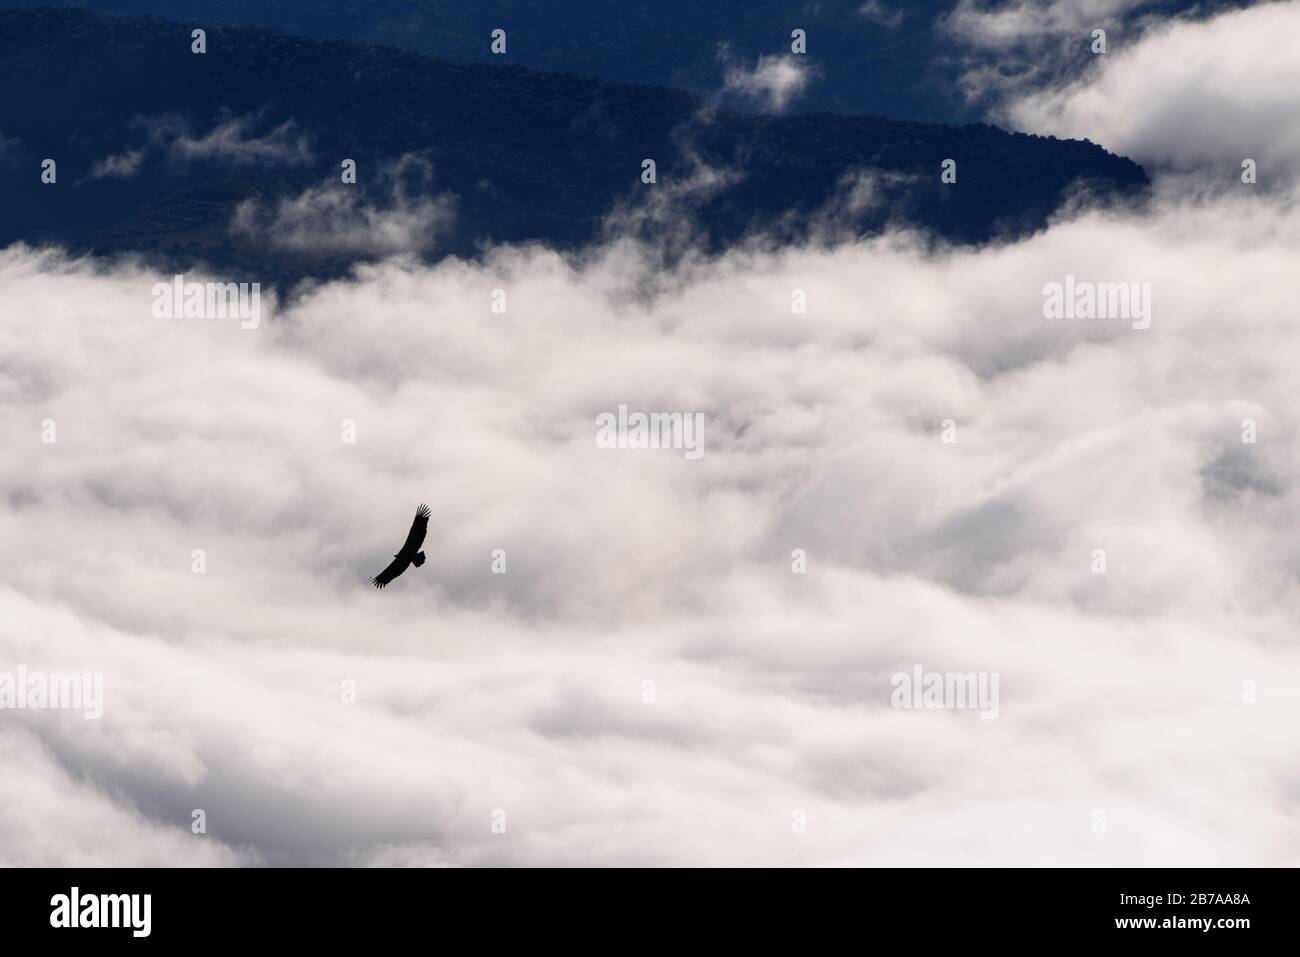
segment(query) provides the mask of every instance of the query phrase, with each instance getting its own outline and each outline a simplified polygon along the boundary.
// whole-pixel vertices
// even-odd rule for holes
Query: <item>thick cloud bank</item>
[[[18,246],[0,254],[0,424],[7,452],[0,464],[0,670],[103,673],[104,717],[36,709],[0,711],[6,813],[0,820],[0,863],[450,863],[1295,864],[1297,655],[1297,326],[1294,279],[1300,236],[1293,197],[1261,200],[1247,186],[1212,202],[1167,202],[1142,214],[1083,212],[1019,244],[935,255],[893,238],[836,248],[740,253],[656,275],[638,248],[612,245],[575,264],[542,250],[502,250],[479,265],[385,263],[279,309],[267,298],[256,330],[233,319],[158,319],[151,313],[154,273],[127,265],[104,271]],[[923,668],[1000,675],[999,715],[891,708],[891,675]],[[704,414],[702,457],[673,449],[599,449],[595,417],[619,408]],[[1044,285],[1076,281],[1150,283],[1153,321],[1044,318]],[[420,500],[432,506],[427,564],[377,593],[365,581],[389,561]]]
[[[1013,102],[1026,126],[1084,135],[1173,171],[1144,211],[1074,210],[1037,237],[984,249],[925,251],[903,237],[684,261],[665,272],[655,249],[615,240],[575,261],[535,247],[427,267],[397,257],[282,304],[264,294],[259,320],[155,316],[157,274],[138,264],[95,265],[20,246],[0,251],[0,539],[0,704],[13,674],[103,676],[102,718],[48,708],[0,708],[0,864],[937,864],[1300,865],[1294,737],[1300,710],[1300,496],[1297,190],[1284,174],[1300,124],[1273,84],[1289,67],[1253,45],[1290,28],[1295,3],[1154,29],[1100,65],[1092,83]],[[997,713],[895,708],[893,676],[925,671],[998,675]],[[702,416],[701,450],[600,447],[598,417],[621,409]],[[418,502],[432,506],[426,562],[378,593],[366,583],[399,547]],[[256,224],[287,243],[354,234],[354,218],[307,207]],[[1090,318],[1135,283],[1146,314]],[[1046,318],[1052,286],[1071,289],[1069,318]],[[1261,161],[1257,187],[1237,180],[1237,152]]]
[[[1038,89],[1012,99],[1001,112],[1001,118],[1016,128],[1065,137],[1086,137],[1153,168],[1182,172],[1217,169],[1227,182],[1237,178],[1244,158],[1258,163],[1260,185],[1292,181],[1300,176],[1300,62],[1294,38],[1300,36],[1300,2],[1293,2],[1267,3],[1197,21],[1172,20],[1153,26],[1139,38],[1122,32],[1113,34],[1111,51],[1097,58],[1085,77],[1057,88]]]

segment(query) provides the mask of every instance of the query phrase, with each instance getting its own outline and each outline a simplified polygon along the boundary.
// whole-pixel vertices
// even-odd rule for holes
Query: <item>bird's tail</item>
[[[421,551],[416,553],[411,562],[417,567],[422,566],[426,560],[425,552]]]

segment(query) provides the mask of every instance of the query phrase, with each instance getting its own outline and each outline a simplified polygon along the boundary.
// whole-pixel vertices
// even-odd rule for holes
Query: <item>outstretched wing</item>
[[[407,557],[407,560],[419,550],[426,537],[430,510],[428,506],[421,503],[418,509],[405,542],[398,554]]]
[[[397,555],[388,566],[376,576],[370,579],[374,587],[382,589],[394,579],[402,574],[410,564],[409,559]]]

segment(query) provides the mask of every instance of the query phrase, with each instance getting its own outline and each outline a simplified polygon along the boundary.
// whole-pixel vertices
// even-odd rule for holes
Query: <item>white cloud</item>
[[[1000,108],[1014,98],[1062,86],[1085,76],[1098,59],[1140,43],[1146,30],[1163,22],[1159,15],[1150,11],[1158,5],[1152,0],[1013,0],[1003,3],[989,3],[982,0],[960,0],[951,11],[936,20],[937,34],[955,44],[955,62],[961,66],[960,89],[969,102],[999,116]],[[1094,54],[1094,30],[1105,30],[1108,54]],[[1198,12],[1194,9],[1183,14],[1188,17]]]
[[[312,255],[342,255],[382,256],[429,251],[455,219],[455,203],[451,196],[412,195],[403,184],[403,176],[412,172],[427,184],[432,178],[428,164],[409,157],[376,172],[374,180],[384,195],[369,203],[357,185],[339,181],[310,188],[271,206],[252,199],[239,203],[232,217],[231,232],[279,250]]]
[[[1045,3],[1040,0],[1014,0],[1004,3],[990,4],[981,0],[960,0],[942,20],[941,29],[971,46],[1006,52],[1018,46],[1046,46],[1072,35],[1081,40],[1088,37],[1093,28],[1117,26],[1128,15],[1145,7],[1155,6],[1154,0],[1051,0]]]
[[[805,88],[810,78],[810,70],[799,55],[785,55],[771,54],[760,56],[752,68],[728,62],[724,75],[724,93],[738,95],[777,112],[784,110]],[[727,61],[727,55],[724,49],[722,58]]]
[[[203,160],[216,159],[247,163],[262,161],[290,164],[306,163],[312,159],[311,149],[305,137],[297,133],[294,123],[286,122],[259,136],[249,136],[253,121],[252,117],[240,116],[221,123],[199,138],[182,132],[172,140],[169,146],[172,155],[188,160]]]
[[[131,178],[139,172],[144,156],[144,150],[129,150],[122,154],[112,155],[97,161],[93,164],[87,179],[114,178]]]
[[[876,0],[868,0],[859,7],[859,14],[872,21],[892,29],[898,26],[904,17],[904,8],[891,9]]]
[[[253,116],[238,116],[220,122],[206,133],[196,136],[191,133],[188,122],[176,114],[135,117],[131,126],[145,131],[146,141],[141,146],[94,161],[86,178],[90,180],[109,178],[125,179],[138,175],[150,157],[162,155],[177,163],[212,160],[245,164],[265,163],[283,165],[300,165],[312,161],[313,155],[307,138],[298,132],[294,122],[285,122],[261,135],[251,135],[257,119]]]
[[[247,332],[235,322],[152,319],[151,275],[125,264],[107,271],[18,247],[0,254],[0,342],[24,344],[1,352],[0,659],[42,669],[103,671],[106,702],[101,722],[50,712],[6,712],[0,733],[11,813],[0,827],[1,862],[517,863],[1300,864],[1290,813],[1300,660],[1294,646],[1298,565],[1294,270],[1300,227],[1283,198],[1234,195],[1201,202],[1164,199],[1146,213],[1086,212],[1016,244],[932,254],[895,235],[853,245],[688,260],[667,276],[635,245],[616,242],[573,263],[543,249],[499,250],[480,263],[384,263],[312,290]],[[1001,673],[1000,717],[891,710],[889,676],[913,666]],[[1042,318],[1042,286],[1070,272],[1088,280],[1152,282],[1153,327]],[[705,413],[704,456],[595,448],[595,415],[618,405]],[[396,549],[420,500],[433,506],[426,563],[380,594],[365,583]],[[209,835],[189,834],[191,809],[207,810]],[[957,445],[939,442],[942,419],[958,421]],[[808,550],[808,574],[790,573],[794,547]],[[808,835],[791,834],[791,810],[808,812]],[[1258,421],[1259,443],[1241,444],[1244,418]],[[792,289],[807,291],[808,314],[791,314]],[[1091,574],[1094,548],[1107,550],[1108,574]],[[490,572],[494,548],[507,550],[507,575]],[[508,312],[490,312],[492,289],[507,290]],[[1258,704],[1242,704],[1242,680],[1258,682]],[[194,548],[206,550],[208,574],[190,572]],[[1107,810],[1107,834],[1090,833],[1095,808]],[[493,810],[506,810],[507,834],[490,833]],[[341,420],[356,421],[356,445],[340,441]],[[57,422],[57,444],[40,443],[44,419]],[[357,682],[357,704],[340,702],[343,680]],[[642,703],[643,679],[656,681],[657,702]]]
[[[0,866],[85,867],[136,866],[227,866],[254,861],[250,855],[232,850],[221,843],[191,840],[188,830],[151,821],[127,802],[103,791],[83,778],[80,768],[69,771],[37,736],[7,720],[0,730],[0,755],[7,772],[0,779],[0,796],[8,811],[0,822]],[[60,631],[61,641],[72,636],[66,631]],[[6,611],[15,608],[6,600]]]
[[[1292,94],[1300,85],[1300,62],[1283,38],[1300,34],[1300,2],[1266,4],[1225,13],[1208,20],[1166,22],[1131,45],[1116,45],[1086,77],[1062,87],[1033,92],[1009,101],[1004,112],[1009,121],[1021,128],[1068,137],[1086,137],[1146,164],[1177,171],[1217,172],[1228,183],[1237,182],[1242,158],[1257,159],[1261,184],[1300,177],[1300,101]]]

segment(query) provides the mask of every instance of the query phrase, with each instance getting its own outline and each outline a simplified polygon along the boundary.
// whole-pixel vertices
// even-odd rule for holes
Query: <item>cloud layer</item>
[[[1300,64],[1291,45],[1279,39],[1300,34],[1300,2],[1266,3],[1201,21],[1171,21],[1158,26],[1133,45],[1116,44],[1084,78],[1059,88],[1041,90],[1012,101],[1005,116],[1016,127],[1066,137],[1086,137],[1155,168],[1181,172],[1218,169],[1229,183],[1237,179],[1243,158],[1257,160],[1261,185],[1300,178],[1300,103],[1292,92],[1300,86]]]
[[[1292,280],[1300,229],[1288,207],[1245,195],[1130,214],[1083,213],[1017,245],[933,255],[900,240],[688,262],[665,278],[637,246],[614,243],[576,263],[533,248],[430,268],[394,260],[313,291],[244,332],[235,320],[157,320],[149,312],[153,275],[125,264],[108,272],[16,246],[0,257],[10,307],[3,318],[3,574],[0,659],[34,669],[105,673],[105,717],[9,710],[0,728],[14,813],[0,827],[3,863],[1296,863],[1296,781],[1288,744],[1300,678],[1292,636],[1297,608],[1295,307]],[[935,670],[999,672],[1001,716],[892,710],[889,677],[918,663]],[[1153,283],[1154,323],[1043,319],[1042,288],[1069,270],[1083,279]],[[705,413],[704,453],[597,449],[595,417],[619,406]],[[432,505],[428,564],[379,594],[365,584],[397,547],[418,501]],[[207,812],[208,834],[189,833],[197,808]],[[807,552],[807,574],[791,573],[793,549]],[[506,551],[507,574],[491,573],[492,550]],[[1257,422],[1258,443],[1242,444],[1244,419]],[[1107,811],[1107,833],[1091,833],[1094,810]],[[793,812],[807,814],[808,834],[791,834]],[[942,420],[955,421],[957,443],[941,442]],[[807,314],[791,312],[794,289],[807,294]],[[1106,551],[1107,574],[1093,574],[1094,549]]]
[[[253,331],[234,320],[154,318],[154,273],[134,263],[94,264],[19,246],[0,252],[0,436],[0,668],[104,673],[104,718],[57,711],[0,710],[0,864],[614,864],[1295,865],[1300,862],[1293,738],[1300,698],[1297,353],[1295,273],[1300,237],[1293,184],[1179,192],[1190,181],[1171,177],[1146,210],[1076,209],[1037,237],[981,249],[931,250],[904,236],[684,260],[665,271],[655,249],[618,237],[574,259],[531,246],[428,267],[399,256],[276,303]],[[1253,17],[1291,17],[1294,5],[1171,27],[1107,62],[1094,82],[1130,108],[1092,115],[1084,88],[1017,102],[1025,116],[1099,125],[1104,145],[1149,144],[1153,159],[1174,157],[1179,138],[1142,99],[1148,51],[1169,44],[1161,94],[1180,104],[1193,74],[1166,63],[1207,28],[1231,45],[1256,36]],[[929,670],[999,674],[999,716],[891,708],[891,676],[920,665]],[[597,416],[620,407],[704,414],[703,453],[597,448]],[[1121,320],[1044,318],[1043,287],[1069,278],[1151,284],[1151,328]],[[1205,103],[1282,150],[1296,129],[1293,112],[1228,92]],[[366,582],[399,546],[418,501],[432,506],[426,565],[377,593]],[[328,203],[305,204],[295,225],[301,237],[370,234]],[[862,182],[849,195],[868,203],[879,184]]]

